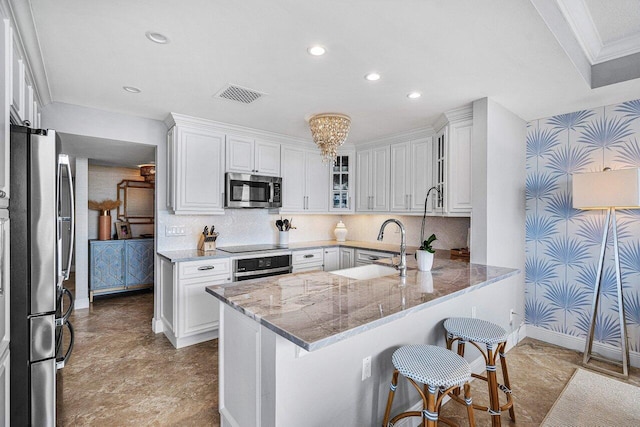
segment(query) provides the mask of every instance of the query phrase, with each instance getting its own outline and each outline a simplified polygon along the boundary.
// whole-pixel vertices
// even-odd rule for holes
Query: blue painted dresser
[[[152,287],[154,283],[154,239],[111,240],[102,241],[98,240],[90,240],[90,301],[93,301],[94,295],[129,291],[146,287]]]

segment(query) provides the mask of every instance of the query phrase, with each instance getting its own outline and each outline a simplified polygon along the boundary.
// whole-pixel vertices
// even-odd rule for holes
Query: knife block
[[[198,245],[198,250],[204,251],[206,252],[211,251],[215,251],[216,249],[216,243],[217,235],[209,236],[200,235],[200,237]]]

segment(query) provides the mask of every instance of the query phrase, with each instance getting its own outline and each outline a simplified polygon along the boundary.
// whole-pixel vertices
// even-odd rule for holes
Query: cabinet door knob
[[[5,198],[6,196],[6,192],[2,190],[0,190],[0,198]]]

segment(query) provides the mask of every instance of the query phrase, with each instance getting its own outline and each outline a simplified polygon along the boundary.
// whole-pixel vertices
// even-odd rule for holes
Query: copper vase
[[[99,225],[98,236],[99,240],[111,240],[111,215],[99,215]]]

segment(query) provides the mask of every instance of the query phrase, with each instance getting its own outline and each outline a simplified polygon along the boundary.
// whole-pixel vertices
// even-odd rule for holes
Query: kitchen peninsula
[[[231,426],[376,425],[381,422],[392,370],[391,355],[398,346],[413,343],[445,344],[441,321],[449,316],[471,316],[473,312],[484,318],[507,327],[511,304],[515,304],[517,292],[514,279],[519,270],[454,261],[438,257],[431,273],[409,269],[406,278],[400,278],[396,272],[386,272],[384,276],[361,280],[347,277],[350,271],[326,272],[320,271],[257,279],[241,283],[207,286],[207,292],[218,298],[220,307],[219,375],[219,407],[222,424]],[[411,406],[417,399],[399,386],[397,405]],[[363,367],[363,359],[371,357],[370,375]]]

